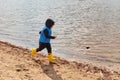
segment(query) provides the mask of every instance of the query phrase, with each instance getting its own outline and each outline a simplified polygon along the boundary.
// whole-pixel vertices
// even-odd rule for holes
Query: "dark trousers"
[[[39,48],[37,48],[37,52],[42,50],[46,48],[48,53],[52,53],[52,51],[51,44],[49,43],[45,43],[39,42]]]

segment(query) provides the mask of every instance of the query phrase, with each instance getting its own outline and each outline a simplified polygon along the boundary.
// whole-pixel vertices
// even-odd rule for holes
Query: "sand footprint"
[[[16,71],[19,72],[24,71],[28,71],[30,70],[26,68],[25,65],[21,64],[19,65],[15,65],[16,67]]]

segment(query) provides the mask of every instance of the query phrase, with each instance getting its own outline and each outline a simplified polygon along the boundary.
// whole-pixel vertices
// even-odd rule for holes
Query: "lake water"
[[[86,61],[86,57],[88,61],[93,59],[93,58],[97,56],[98,58],[104,55],[104,57],[111,58],[111,57],[115,59],[116,60],[120,60],[120,0],[68,0],[18,0],[0,0],[0,40],[4,40],[19,45],[29,48],[36,47],[38,47],[39,32],[44,25],[45,20],[48,18],[52,18],[56,23],[56,24],[53,29],[53,35],[54,35],[58,36],[56,40],[52,40],[52,44],[53,50],[55,55],[60,56],[66,58],[70,58],[74,60],[81,60],[81,59]],[[87,50],[86,47],[91,47]]]

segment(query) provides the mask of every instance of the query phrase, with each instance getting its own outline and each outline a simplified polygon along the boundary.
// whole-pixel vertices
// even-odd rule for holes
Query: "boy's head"
[[[46,26],[50,28],[52,28],[54,26],[55,22],[51,19],[47,19],[45,23]]]

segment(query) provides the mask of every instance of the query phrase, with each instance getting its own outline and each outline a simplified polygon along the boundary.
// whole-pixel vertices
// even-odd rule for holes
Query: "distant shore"
[[[106,69],[102,69],[98,67],[90,65],[91,64],[86,64],[74,62],[66,61],[68,60],[61,59],[57,57],[57,62],[56,60],[55,64],[49,64],[48,60],[46,55],[38,54],[33,58],[30,55],[30,51],[29,49],[21,48],[23,47],[13,45],[7,42],[0,41],[0,76],[0,80],[120,80],[120,73],[119,73],[115,71],[113,72]]]

